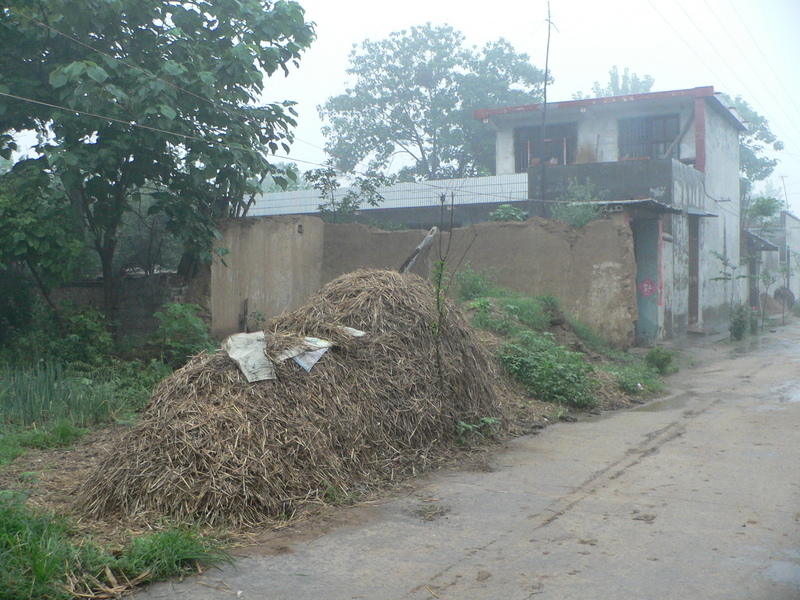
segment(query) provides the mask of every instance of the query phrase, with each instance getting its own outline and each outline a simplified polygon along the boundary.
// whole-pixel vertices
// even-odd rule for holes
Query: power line
[[[724,86],[724,81],[711,67],[703,58],[693,47],[680,33],[672,24],[656,7],[651,0],[646,0],[651,7],[658,15],[661,19],[675,34],[688,48],[695,56],[709,71],[712,75],[718,79]],[[762,112],[766,112],[761,105],[756,96],[752,94],[752,93],[746,85],[745,88],[751,96],[762,111]],[[800,160],[798,160],[795,156],[790,154],[792,160],[800,164]],[[792,143],[791,141],[792,137],[784,135],[782,136],[788,140],[788,143]],[[775,127],[779,132],[783,128]],[[741,19],[737,11],[737,16]],[[764,58],[767,63],[766,56]],[[684,9],[681,7],[682,11]],[[695,23],[692,21],[693,25]],[[763,57],[763,51],[762,54]]]
[[[130,127],[138,128],[185,139],[205,143],[211,145],[216,145],[247,152],[255,155],[262,156],[262,154],[256,150],[239,145],[190,135],[166,130],[136,122],[94,113],[73,108],[66,107],[16,95],[4,92],[0,92],[0,96],[6,97],[42,106],[103,120],[114,123],[118,123]],[[274,153],[272,156],[285,159],[317,166],[323,166],[316,163],[282,156]]]
[[[779,86],[781,87],[790,103],[794,106],[794,99],[793,97],[784,86],[781,79],[766,56],[755,38],[751,33],[745,22],[731,1],[732,0],[727,0],[731,8],[736,15],[750,39],[752,43],[760,53],[766,65],[772,72]]]
[[[800,127],[795,123],[793,119],[783,108],[783,104],[777,100],[773,94],[769,90],[769,86],[763,79],[758,69],[752,63],[742,49],[741,44],[736,42],[727,28],[719,18],[716,12],[711,9],[706,0],[703,0],[708,11],[714,18],[717,22],[720,28],[728,38],[743,60],[750,68],[761,83],[764,89],[795,128],[800,132]],[[783,88],[786,93],[790,103],[792,103],[792,99],[788,96],[788,92]],[[768,65],[769,63],[762,51],[762,56]],[[778,82],[782,87],[782,84],[778,78]],[[753,92],[748,90],[749,94]]]

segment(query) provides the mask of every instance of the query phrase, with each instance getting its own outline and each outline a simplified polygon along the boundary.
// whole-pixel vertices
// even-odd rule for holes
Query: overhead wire
[[[680,33],[677,29],[653,3],[651,0],[647,0],[647,2],[660,18],[687,47],[702,64],[708,69],[710,73],[720,81],[726,88],[731,89],[725,82],[714,70],[685,38]],[[745,85],[745,90],[762,111],[766,112],[760,102],[758,96],[755,95],[749,87]],[[788,141],[791,145],[793,137],[785,135],[782,127],[773,123],[773,125],[780,135]],[[784,153],[794,162],[800,164],[800,160],[794,155],[790,153]],[[741,17],[731,3],[731,6],[741,21]],[[769,62],[759,47],[759,50],[767,63]],[[676,4],[683,10],[683,8],[676,0]],[[690,21],[697,27],[693,20],[689,17]]]
[[[777,106],[783,113],[796,129],[800,132],[800,128],[794,120],[783,108],[783,103],[779,102],[769,90],[769,86],[761,76],[760,72],[752,63],[749,58],[743,50],[741,44],[736,41],[731,34],[728,27],[723,24],[716,12],[712,10],[708,4],[707,0],[703,0],[705,6],[708,11],[716,21],[720,28],[728,38],[733,46],[736,50],[744,63],[748,65],[753,73],[761,83],[765,92],[770,96]],[[789,103],[793,105],[793,101],[784,87],[783,89],[789,99]],[[762,53],[762,57],[768,62],[766,58]],[[783,84],[778,80],[781,85]]]

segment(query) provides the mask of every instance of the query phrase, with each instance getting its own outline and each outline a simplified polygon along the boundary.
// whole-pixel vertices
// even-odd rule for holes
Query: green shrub
[[[519,222],[524,221],[528,218],[528,213],[510,204],[502,204],[494,211],[489,214],[489,220],[494,221],[506,222],[515,221]]]
[[[556,344],[549,335],[536,334],[532,332],[524,332],[512,343],[506,344],[500,353],[500,359],[507,372],[524,385],[530,394],[542,400],[556,403],[565,406],[581,408],[596,405],[596,399],[593,391],[597,383],[589,376],[593,371],[593,367],[584,361],[581,355]]]
[[[645,363],[659,374],[664,375],[672,372],[673,366],[674,353],[662,347],[654,347],[647,352],[644,359]]]
[[[214,351],[216,347],[209,333],[207,324],[200,318],[199,314],[202,309],[198,306],[191,304],[169,303],[164,305],[164,311],[158,311],[153,315],[161,321],[159,328],[151,338],[150,343],[162,355],[162,361],[174,368],[182,366],[193,356],[203,351]]]
[[[94,308],[80,306],[73,302],[66,301],[62,303],[58,315],[52,308],[38,300],[33,303],[29,320],[25,326],[10,332],[2,353],[2,362],[13,365],[30,365],[40,360],[65,364],[74,363],[99,364],[108,359],[114,350],[113,339],[105,317]]]
[[[736,305],[731,312],[731,320],[729,328],[733,340],[738,341],[742,339],[750,325],[750,309],[743,305]]]
[[[66,333],[60,343],[60,351],[57,356],[65,363],[82,362],[97,364],[108,358],[114,350],[114,342],[105,316],[95,308],[80,306],[73,302],[64,302],[60,307]]]
[[[32,308],[35,302],[30,283],[26,281],[21,272],[12,268],[4,270],[0,269],[0,344],[6,344],[14,332],[23,329],[29,324],[32,317]]]
[[[486,271],[475,271],[468,261],[463,268],[456,273],[455,280],[458,286],[458,299],[461,301],[473,300],[479,298],[486,297],[495,287],[491,277]]]

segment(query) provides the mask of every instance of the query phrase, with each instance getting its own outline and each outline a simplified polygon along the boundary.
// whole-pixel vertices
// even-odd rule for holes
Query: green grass
[[[117,361],[102,366],[74,365],[66,366],[41,362],[33,367],[18,367],[0,366],[0,423],[24,427],[65,420],[81,427],[112,422],[121,413],[130,413],[141,410],[149,398],[155,385],[171,373],[171,368],[154,359],[149,362],[136,360],[127,362]]]
[[[203,536],[195,529],[184,527],[171,527],[140,536],[113,553],[89,541],[75,538],[67,520],[52,514],[29,509],[17,498],[7,495],[0,503],[0,599],[9,600],[43,598],[58,600],[72,598],[70,581],[77,584],[75,591],[85,593],[99,589],[99,584],[112,587],[106,569],[119,581],[132,580],[138,577],[140,582],[162,579],[195,571],[196,564],[213,565],[232,562],[232,558],[213,540]]]
[[[69,421],[60,420],[53,423],[49,423],[35,428],[19,428],[7,426],[0,429],[0,466],[8,464],[17,457],[25,453],[27,448],[56,448],[68,446],[87,433],[87,429],[77,427]]]
[[[546,331],[550,324],[551,318],[551,314],[548,303],[539,298],[522,297],[504,300],[504,307],[506,314],[512,317],[529,328],[538,331]]]
[[[632,395],[653,395],[664,391],[664,385],[659,376],[658,371],[640,360],[633,363],[625,365],[605,365],[604,370],[615,376],[619,388],[626,393]]]
[[[109,382],[96,381],[84,376],[70,374],[59,365],[41,363],[32,368],[0,368],[0,421],[19,426],[26,426],[65,419],[79,426],[83,426],[111,421],[113,417],[113,387]]]

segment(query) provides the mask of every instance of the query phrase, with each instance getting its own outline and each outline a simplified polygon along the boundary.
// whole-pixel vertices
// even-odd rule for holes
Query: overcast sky
[[[589,92],[594,81],[607,84],[609,69],[615,65],[655,79],[654,91],[710,86],[733,96],[740,95],[769,120],[772,129],[786,145],[786,150],[777,154],[781,161],[771,180],[781,192],[785,186],[793,213],[800,214],[800,0],[566,0],[550,0],[552,31],[549,69],[556,83],[547,92],[550,101],[570,100],[575,91]],[[544,69],[547,33],[547,0],[495,0],[479,3],[460,0],[400,0],[392,3],[372,0],[299,0],[309,20],[316,23],[318,38],[288,78],[275,77],[268,85],[268,101],[288,99],[298,101],[299,125],[290,157],[305,171],[326,160],[316,107],[332,96],[343,93],[348,82],[346,71],[350,49],[366,39],[381,40],[392,32],[431,21],[433,25],[449,24],[464,34],[469,45],[480,45],[504,36],[518,51],[527,53],[535,66]]]

